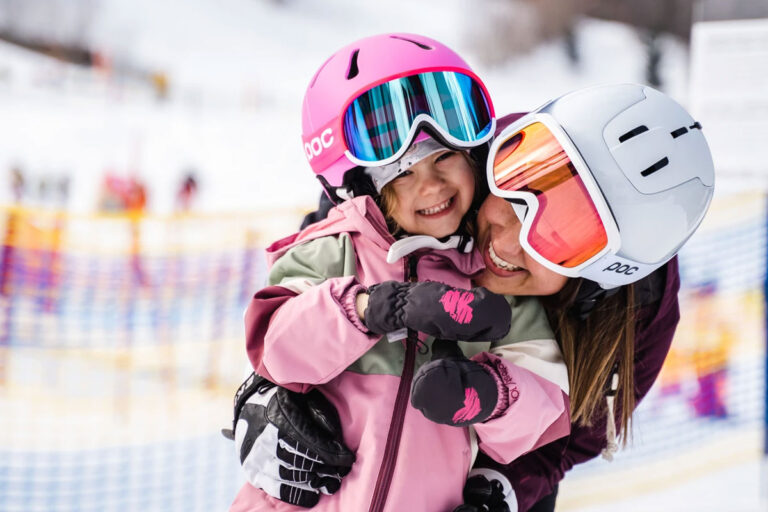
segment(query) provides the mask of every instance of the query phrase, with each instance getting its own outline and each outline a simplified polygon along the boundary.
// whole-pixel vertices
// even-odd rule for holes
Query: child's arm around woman
[[[296,245],[285,251],[279,250],[290,238],[275,243],[268,250],[268,254],[278,256],[270,270],[267,287],[255,294],[246,310],[247,348],[249,357],[256,371],[276,383],[297,391],[306,391],[310,386],[329,381],[340,373],[376,343],[380,335],[369,332],[357,317],[354,302],[361,285],[355,275],[355,251],[349,234],[343,233],[336,236],[324,236]]]

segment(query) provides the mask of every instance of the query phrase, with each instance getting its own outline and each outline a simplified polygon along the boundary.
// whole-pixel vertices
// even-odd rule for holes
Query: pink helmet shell
[[[456,71],[471,77],[481,86],[493,116],[493,108],[485,85],[458,54],[438,41],[419,35],[403,33],[394,33],[372,36],[359,40],[337,51],[321,66],[312,79],[305,93],[302,110],[302,136],[305,152],[315,174],[323,177],[333,187],[341,186],[345,172],[357,166],[345,156],[345,145],[342,126],[344,112],[350,103],[367,90],[393,79],[423,72],[438,71]]]

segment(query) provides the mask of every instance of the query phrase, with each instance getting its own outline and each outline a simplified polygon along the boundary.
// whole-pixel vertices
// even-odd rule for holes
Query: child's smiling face
[[[396,200],[390,211],[391,216],[402,229],[413,235],[428,235],[439,238],[453,234],[459,227],[464,216],[471,206],[475,190],[475,172],[465,153],[446,149],[422,159],[400,175],[387,186],[392,187]]]

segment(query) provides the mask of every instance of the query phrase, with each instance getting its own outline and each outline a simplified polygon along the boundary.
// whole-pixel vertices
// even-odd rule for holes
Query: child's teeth
[[[437,213],[444,210],[449,207],[451,203],[451,198],[443,203],[434,207],[429,208],[421,210],[418,212],[425,215],[431,215]]]

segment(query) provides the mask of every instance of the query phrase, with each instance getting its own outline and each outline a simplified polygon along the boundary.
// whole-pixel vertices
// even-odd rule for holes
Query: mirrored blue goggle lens
[[[389,158],[409,142],[408,136],[413,123],[417,116],[425,114],[432,118],[444,131],[462,142],[471,143],[479,140],[489,134],[492,120],[489,106],[481,87],[471,77],[455,72],[431,72],[395,79],[375,87],[359,96],[346,110],[343,127],[348,150],[358,159],[368,162],[376,162]]]

